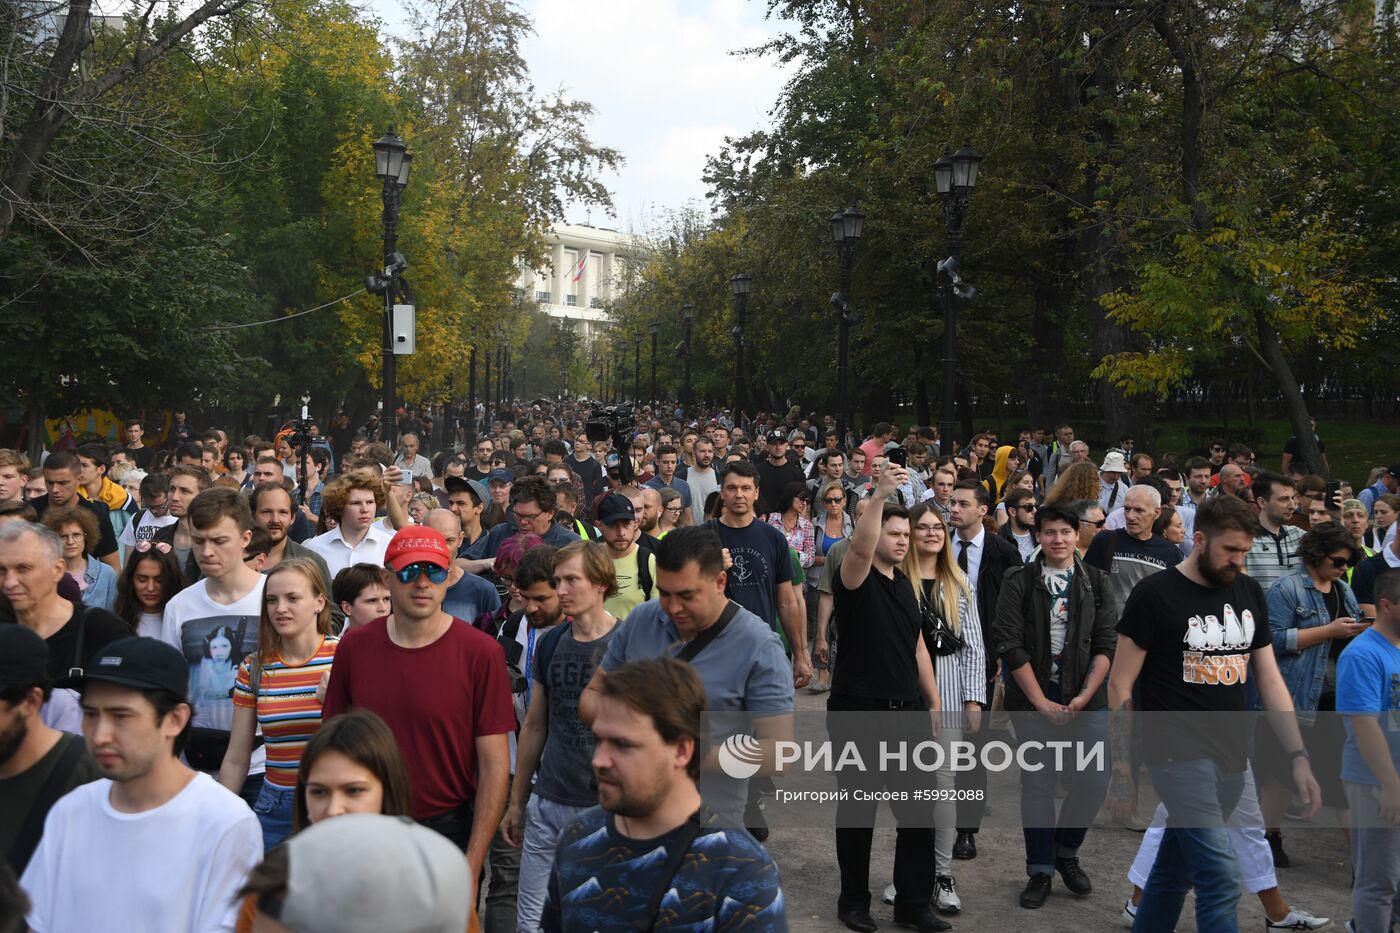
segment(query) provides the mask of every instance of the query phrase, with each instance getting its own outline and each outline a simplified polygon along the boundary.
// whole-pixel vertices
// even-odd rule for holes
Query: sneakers
[[[891,905],[895,904],[896,892],[895,884],[891,883],[884,890],[882,898],[883,903],[887,905]]]
[[[938,876],[936,880],[935,899],[935,907],[938,911],[948,913],[958,913],[961,909],[961,902],[956,890],[956,882],[952,876]]]
[[[1082,868],[1077,858],[1063,858],[1057,857],[1054,864],[1056,870],[1060,875],[1067,889],[1076,895],[1083,896],[1092,893],[1092,885],[1089,878]]]
[[[1271,852],[1275,868],[1291,868],[1290,860],[1283,848],[1281,832],[1266,832],[1265,836]]]
[[[1137,912],[1137,906],[1133,904],[1132,900],[1130,897],[1125,903],[1120,917],[1127,928],[1131,929],[1134,925]]]
[[[1275,922],[1266,918],[1266,930],[1281,930],[1312,931],[1328,929],[1333,925],[1331,919],[1313,916],[1309,912],[1296,908],[1290,908],[1288,915],[1280,921]]]
[[[1041,872],[1031,876],[1021,894],[1019,900],[1020,906],[1026,909],[1037,909],[1043,906],[1047,899],[1052,885],[1052,877]]]

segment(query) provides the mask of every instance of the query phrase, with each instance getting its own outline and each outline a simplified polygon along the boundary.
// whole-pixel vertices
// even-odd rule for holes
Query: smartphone
[[[1330,510],[1339,507],[1338,497],[1340,493],[1341,481],[1329,481],[1326,486],[1324,503]]]
[[[399,482],[404,485],[413,485],[414,481],[414,475],[411,470],[405,469],[401,469],[401,476]]]
[[[887,463],[894,464],[901,467],[907,467],[908,457],[908,452],[906,448],[902,447],[897,447],[889,450],[886,455]]]

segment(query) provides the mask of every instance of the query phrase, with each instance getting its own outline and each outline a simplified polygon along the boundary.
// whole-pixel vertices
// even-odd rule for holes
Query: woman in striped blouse
[[[247,657],[238,669],[233,693],[234,715],[229,745],[220,770],[220,782],[236,792],[248,771],[257,727],[261,727],[267,756],[265,782],[254,809],[262,826],[265,849],[272,849],[291,832],[299,765],[307,742],[320,726],[322,702],[317,690],[329,673],[338,639],[331,635],[330,603],[320,570],[311,560],[285,559],[267,573],[259,634],[259,651]]]
[[[953,555],[948,525],[932,501],[924,500],[908,511],[912,542],[901,568],[913,585],[925,617],[925,642],[933,659],[943,714],[938,740],[945,745],[960,740],[964,723],[971,732],[979,729],[983,703],[987,701],[985,682],[985,650],[977,609],[966,575],[960,570]],[[937,771],[938,789],[947,793],[935,807],[935,856],[936,872],[935,907],[942,912],[954,913],[962,908],[952,873],[952,848],[956,833],[956,805],[953,799],[954,773],[950,767]],[[955,652],[937,646],[929,623],[935,618],[942,619],[962,644]]]

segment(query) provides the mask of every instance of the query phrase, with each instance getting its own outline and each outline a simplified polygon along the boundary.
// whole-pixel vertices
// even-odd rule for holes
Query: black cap
[[[1400,463],[1396,463],[1388,467],[1386,471],[1389,476],[1400,479]]]
[[[786,434],[779,430],[769,431],[766,437],[767,443],[786,443],[788,439]]]
[[[155,638],[132,636],[112,642],[98,652],[81,675],[66,678],[59,686],[81,687],[92,681],[108,682],[138,689],[159,689],[169,691],[183,700],[187,698],[189,678],[189,668],[182,653],[172,646]]]
[[[0,624],[0,687],[37,685],[48,680],[49,649],[45,640],[31,629],[19,624]]]
[[[621,521],[628,521],[635,520],[635,510],[631,501],[625,496],[614,493],[604,497],[597,508],[597,519],[600,524],[606,525]]]

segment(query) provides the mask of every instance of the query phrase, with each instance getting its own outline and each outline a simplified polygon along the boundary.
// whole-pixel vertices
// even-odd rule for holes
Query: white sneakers
[[[1331,919],[1313,916],[1309,912],[1296,908],[1290,908],[1289,914],[1282,920],[1277,922],[1266,919],[1266,930],[1281,930],[1312,931],[1328,929],[1333,925]]]
[[[960,912],[962,907],[961,901],[956,889],[955,879],[951,876],[938,876],[936,880],[935,899],[934,907],[940,912],[953,913]],[[883,903],[890,905],[895,904],[895,886],[891,883],[884,890],[882,898]]]

